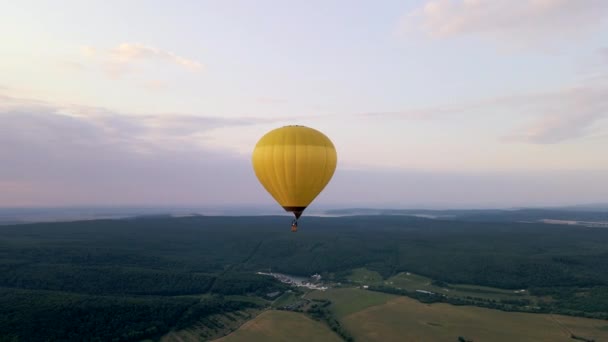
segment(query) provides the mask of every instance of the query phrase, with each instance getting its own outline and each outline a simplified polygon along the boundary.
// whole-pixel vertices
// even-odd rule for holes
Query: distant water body
[[[159,216],[184,217],[201,215],[208,216],[255,216],[278,215],[291,216],[291,213],[286,212],[281,209],[263,207],[259,208],[251,207],[214,208],[204,207],[66,207],[64,208],[0,208],[0,225],[45,222],[60,222],[105,219],[120,219],[144,216]],[[314,212],[310,212],[308,216],[318,216]]]

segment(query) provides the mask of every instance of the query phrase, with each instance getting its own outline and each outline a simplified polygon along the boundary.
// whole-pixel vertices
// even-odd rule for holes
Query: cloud
[[[67,60],[62,60],[57,62],[57,65],[65,69],[73,71],[84,71],[86,68],[83,64],[78,62]]]
[[[603,48],[599,50],[599,53],[601,57],[603,60],[605,66],[608,66],[608,48]]]
[[[128,64],[147,59],[158,59],[173,63],[186,69],[192,71],[201,71],[203,67],[202,63],[179,56],[173,53],[137,43],[124,43],[109,50],[110,58],[116,63],[123,64]]]
[[[431,120],[445,118],[470,109],[474,106],[471,104],[466,104],[464,105],[452,105],[428,107],[413,109],[407,109],[399,111],[379,112],[372,112],[358,113],[357,116],[372,117],[379,117],[412,120]]]
[[[608,18],[608,2],[601,0],[480,0],[427,0],[422,6],[405,15],[401,23],[401,27],[404,32],[410,32],[414,30],[420,30],[435,38],[444,38],[468,35],[485,35],[495,41],[517,44],[544,43],[561,39],[568,36],[581,34],[588,29],[596,28]]]
[[[247,159],[224,150],[208,147],[206,134],[212,130],[221,127],[258,124],[264,120],[174,114],[170,115],[130,115],[101,108],[68,105],[63,106],[37,101],[0,96],[0,159],[2,163],[0,170],[0,206],[37,205],[136,204],[161,205],[165,204],[198,203],[210,204],[253,200],[259,190]]]
[[[190,72],[200,72],[204,70],[204,65],[198,61],[180,56],[172,52],[139,43],[123,43],[110,49],[104,50],[89,46],[85,46],[81,48],[81,54],[87,58],[101,64],[105,72],[112,78],[117,79],[122,77],[126,74],[133,71],[134,67],[145,62],[163,62],[178,66]]]
[[[284,104],[288,102],[287,100],[282,98],[268,97],[258,97],[254,100],[258,103],[263,104],[267,104],[271,105],[276,104]]]
[[[598,133],[594,129],[595,125],[604,119],[608,118],[608,79],[604,76],[578,86],[568,87],[552,91],[506,95],[499,97],[483,99],[474,102],[428,107],[390,112],[378,112],[358,113],[359,116],[390,119],[417,120],[441,120],[466,117],[472,118],[479,113],[493,113],[493,115],[528,118],[528,122],[513,129],[500,139],[505,142],[522,142],[536,144],[553,144],[581,138]]]
[[[93,47],[89,46],[82,46],[80,50],[82,55],[86,57],[94,57],[97,53],[97,49]]]
[[[51,110],[51,106],[47,102],[33,99],[21,99],[6,95],[0,94],[0,113],[4,112],[6,113],[14,111],[21,111],[25,112],[32,111],[42,111]],[[6,92],[14,90],[12,88],[2,87],[0,89]]]
[[[186,150],[196,150],[205,148],[204,142],[206,133],[216,128],[253,125],[272,121],[272,119],[248,118],[231,118],[182,114],[131,115],[112,111],[106,108],[75,105],[58,105],[42,101],[16,98],[0,94],[0,114],[3,124],[0,130],[0,135],[4,136],[5,142],[9,144],[9,136],[15,142],[47,144],[48,137],[77,144],[86,145],[90,142],[99,142],[106,146],[119,145],[124,149],[135,151],[153,151],[161,149]],[[17,127],[23,127],[28,129],[17,130]]]
[[[323,194],[316,200],[311,209],[333,204],[342,207],[360,207],[371,206],[385,208],[493,208],[531,206],[548,206],[567,205],[596,202],[603,203],[608,193],[608,174],[605,170],[595,171],[536,171],[488,172],[458,172],[399,170],[343,170],[339,169]]]
[[[544,144],[552,144],[583,137],[593,133],[593,125],[608,117],[608,86],[600,87],[579,87],[546,94],[535,102],[530,102],[531,110],[536,112],[538,118],[524,126],[517,129],[505,137],[505,141]]]
[[[24,100],[0,95],[0,162],[0,206],[133,205],[173,206],[177,205],[230,206],[255,204],[276,209],[277,214],[283,212],[259,184],[252,171],[249,158],[208,147],[207,133],[219,127],[254,125],[268,121],[258,119],[184,115],[131,115],[102,108],[67,105],[63,106],[34,100]],[[339,166],[333,180],[310,209],[324,208],[328,203],[335,206],[446,207],[510,206],[560,204],[601,201],[608,191],[608,172],[594,171],[494,173],[472,173],[368,170],[350,170]],[[528,98],[534,103],[542,103],[546,100],[542,95]]]
[[[160,80],[149,80],[145,82],[144,81],[143,85],[146,89],[155,91],[162,90],[169,88],[169,84],[167,82]]]

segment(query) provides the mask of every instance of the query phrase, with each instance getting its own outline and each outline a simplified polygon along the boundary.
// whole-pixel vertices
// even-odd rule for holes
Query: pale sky
[[[608,202],[608,0],[265,1],[20,1],[5,1],[0,12],[0,206],[141,205],[273,205],[273,200],[255,180],[249,157],[256,142],[266,131],[288,124],[308,125],[327,134],[337,147],[339,162],[335,177],[315,203],[316,210],[327,206],[448,207],[509,207]]]

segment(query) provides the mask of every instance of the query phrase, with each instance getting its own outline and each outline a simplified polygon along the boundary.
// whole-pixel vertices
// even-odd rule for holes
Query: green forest
[[[254,273],[267,270],[307,276],[316,272],[336,281],[343,280],[353,269],[363,267],[388,278],[400,272],[412,272],[443,282],[481,285],[507,289],[529,289],[533,295],[552,297],[554,302],[543,311],[608,319],[608,229],[498,221],[458,220],[432,220],[413,216],[379,216],[323,217],[302,217],[299,232],[294,234],[289,231],[289,217],[162,217],[0,226],[0,341],[86,340],[91,341],[129,341],[157,338],[170,330],[187,327],[205,316],[268,305],[263,299],[252,301],[243,296],[263,298],[269,293],[286,290],[286,286],[269,277]],[[320,305],[318,315],[324,316]]]

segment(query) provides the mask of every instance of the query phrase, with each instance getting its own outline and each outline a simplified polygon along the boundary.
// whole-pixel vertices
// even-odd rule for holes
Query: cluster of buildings
[[[257,274],[266,275],[271,276],[277,279],[283,283],[293,286],[301,287],[305,287],[310,289],[324,291],[328,289],[328,287],[323,285],[320,281],[321,281],[322,276],[318,274],[314,274],[308,279],[301,278],[287,275],[279,273],[267,272],[257,272]]]

